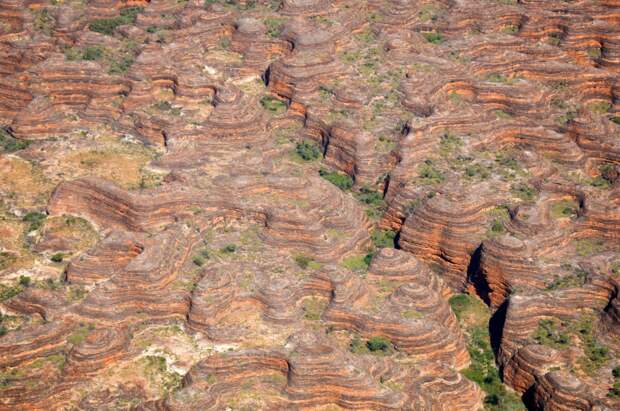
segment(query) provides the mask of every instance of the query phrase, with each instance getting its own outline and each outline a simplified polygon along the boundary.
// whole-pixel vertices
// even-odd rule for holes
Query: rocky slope
[[[271,0],[8,0],[0,6],[0,409],[123,409],[166,410],[243,409],[580,410],[620,408],[620,2],[555,1]]]

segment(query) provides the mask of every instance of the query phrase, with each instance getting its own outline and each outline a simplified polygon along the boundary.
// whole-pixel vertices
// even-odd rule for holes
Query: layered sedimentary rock
[[[619,22],[617,1],[589,2],[417,2],[409,0],[155,1],[10,1],[0,4],[0,362],[0,409],[357,409],[474,410],[491,403],[503,407],[510,391],[496,390],[495,359],[502,379],[532,409],[618,409],[620,193]],[[477,294],[494,312],[489,324],[471,324],[454,293]],[[482,387],[495,389],[487,394],[468,378],[485,369]]]

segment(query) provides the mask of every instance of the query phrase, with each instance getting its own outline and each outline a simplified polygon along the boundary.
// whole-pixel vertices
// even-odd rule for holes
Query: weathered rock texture
[[[45,1],[6,0],[0,8],[0,409],[142,409],[146,410],[297,409],[477,410],[494,402],[470,379],[481,355],[448,302],[454,293],[475,293],[495,312],[488,327],[501,379],[533,410],[620,409],[620,284],[620,6],[619,2],[511,1],[429,2],[406,0],[144,0]]]

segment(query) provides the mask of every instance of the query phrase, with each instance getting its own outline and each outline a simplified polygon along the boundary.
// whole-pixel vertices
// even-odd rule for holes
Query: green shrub
[[[1,284],[0,285],[0,302],[8,300],[13,297],[17,295],[23,291],[23,286],[22,288],[19,284],[14,286],[9,286]]]
[[[532,187],[524,183],[521,183],[516,185],[511,188],[511,192],[517,197],[525,201],[532,201],[537,194],[536,190]]]
[[[443,173],[435,167],[433,161],[428,158],[425,162],[418,167],[418,171],[419,175],[418,180],[420,184],[427,185],[432,185],[441,183],[444,179]]]
[[[123,56],[118,60],[110,60],[110,67],[108,71],[109,74],[122,74],[126,72],[131,66],[134,62],[133,56]]]
[[[387,338],[379,336],[374,336],[369,339],[366,343],[367,348],[372,352],[376,352],[380,351],[386,353],[392,350],[393,346],[391,342]]]
[[[299,156],[301,158],[305,161],[313,161],[321,157],[321,152],[317,144],[313,142],[307,140],[296,144],[296,152]]]
[[[272,38],[276,38],[281,34],[283,27],[284,23],[287,22],[285,18],[272,17],[268,17],[263,20],[263,22],[267,28],[267,35]]]
[[[550,212],[552,217],[555,218],[571,217],[572,218],[576,216],[579,209],[579,203],[573,200],[563,200],[552,204]]]
[[[610,118],[610,122],[611,121],[616,124],[620,125],[620,116],[614,116]]]
[[[219,251],[230,254],[236,252],[237,248],[238,247],[234,244],[228,244]]]
[[[366,346],[358,335],[355,335],[352,339],[350,343],[349,348],[351,352],[356,354],[360,354],[368,352],[368,350],[367,346]]]
[[[55,254],[51,256],[50,260],[56,263],[59,263],[63,261],[64,255],[65,254],[58,252],[60,253],[55,253]]]
[[[430,43],[435,44],[440,44],[444,42],[445,40],[444,36],[440,33],[436,32],[428,32],[426,33],[422,33],[422,34],[426,40]]]
[[[28,276],[20,275],[19,280],[19,285],[23,287],[27,287],[29,286],[31,282],[31,278]]]
[[[539,321],[538,327],[537,327],[532,336],[534,340],[541,344],[555,348],[564,348],[568,347],[570,340],[570,335],[565,331],[562,330],[566,328],[566,324],[562,323],[558,324],[554,319],[545,319]]]
[[[372,254],[367,254],[365,255],[353,256],[343,260],[342,265],[343,266],[353,271],[359,272],[363,272],[367,270],[369,266],[372,259]]]
[[[579,269],[572,273],[562,277],[556,276],[553,282],[552,282],[545,288],[548,290],[552,290],[568,288],[579,287],[583,286],[585,284],[587,277],[587,272],[583,270]]]
[[[23,221],[30,223],[27,229],[28,232],[34,231],[40,228],[47,216],[46,214],[39,212],[30,212],[23,217]]]
[[[265,96],[261,98],[260,102],[263,108],[269,112],[273,114],[281,114],[287,110],[287,104],[281,100],[271,96]]]
[[[376,229],[371,234],[371,238],[373,243],[375,247],[380,248],[395,248],[395,238],[397,233],[393,231],[389,230],[380,230]]]
[[[303,305],[304,317],[305,319],[315,321],[320,320],[322,313],[324,310],[326,305],[324,301],[320,299],[316,298],[310,298],[304,300]]]
[[[89,25],[89,29],[92,31],[108,35],[112,35],[115,29],[120,26],[134,23],[137,17],[137,15],[143,11],[143,7],[131,7],[120,10],[120,16],[110,18],[93,20]]]
[[[335,172],[330,172],[324,169],[319,169],[319,175],[342,190],[345,191],[350,189],[353,185],[353,180],[349,175],[341,173]]]
[[[354,193],[354,197],[359,201],[367,206],[366,213],[370,218],[374,219],[378,219],[382,215],[385,210],[385,204],[382,192],[375,191],[370,188],[366,186],[361,187],[359,192]]]
[[[0,128],[0,148],[4,151],[9,153],[21,150],[27,148],[30,144],[30,142],[25,140],[19,140],[10,135],[9,132],[2,128]]]
[[[200,267],[200,266],[204,265],[205,261],[201,256],[194,256],[192,260],[192,261],[195,265]]]
[[[99,47],[95,46],[89,46],[84,49],[84,50],[82,54],[82,59],[85,60],[92,61],[100,59],[103,55],[103,49]]]
[[[218,43],[219,47],[224,50],[228,50],[230,46],[231,42],[231,39],[228,37],[224,37],[220,39]]]
[[[81,324],[78,328],[73,331],[69,337],[68,336],[66,341],[74,345],[78,345],[84,341],[89,334],[94,328],[92,325],[85,325]]]
[[[312,260],[311,258],[304,255],[298,255],[294,257],[294,260],[300,268],[305,269],[309,266],[309,264]]]
[[[598,102],[593,102],[587,105],[588,109],[593,112],[595,113],[602,114],[608,112],[611,108],[612,107],[611,103],[610,103],[606,101],[596,101]]]

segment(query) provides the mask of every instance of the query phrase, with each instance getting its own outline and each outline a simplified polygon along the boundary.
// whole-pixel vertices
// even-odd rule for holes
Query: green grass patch
[[[47,216],[46,214],[39,212],[29,212],[23,217],[22,221],[29,223],[29,225],[27,228],[27,232],[38,230],[42,225]]]
[[[551,216],[556,219],[563,218],[572,218],[576,217],[579,209],[579,203],[574,200],[562,200],[552,204],[550,211]]]
[[[283,101],[271,96],[263,96],[260,101],[262,107],[270,113],[276,115],[283,113],[287,110],[287,104]]]
[[[91,324],[87,325],[81,325],[71,333],[71,335],[67,338],[67,342],[68,342],[74,345],[78,345],[83,342],[90,333],[95,327]]]
[[[299,267],[304,270],[309,268],[313,270],[319,269],[322,265],[319,263],[313,260],[312,258],[302,254],[301,254],[294,256],[294,260]]]
[[[270,17],[266,17],[263,21],[267,29],[267,35],[272,38],[277,38],[281,33],[283,29],[284,24],[287,20],[286,18]]]
[[[360,202],[366,206],[366,213],[370,218],[375,219],[379,219],[385,210],[386,206],[383,197],[383,193],[373,190],[369,187],[363,185],[358,192],[353,193],[354,197]]]
[[[25,140],[20,140],[13,137],[8,131],[3,128],[0,128],[0,150],[9,153],[25,149],[30,145],[30,142]]]
[[[397,232],[390,230],[383,230],[375,229],[371,234],[371,238],[373,245],[377,248],[395,248],[395,239]]]
[[[93,20],[89,25],[89,29],[92,31],[108,35],[112,35],[116,28],[122,25],[132,24],[136,21],[137,15],[143,11],[143,7],[131,7],[120,10],[120,16],[110,18]]]
[[[335,172],[331,172],[324,169],[319,169],[319,175],[337,187],[344,191],[349,190],[353,186],[353,182],[352,178],[348,175],[343,173]]]
[[[425,32],[427,33],[422,33],[423,37],[425,38],[427,42],[437,45],[441,44],[446,41],[445,40],[444,36],[440,33],[436,32]]]
[[[356,272],[363,272],[367,271],[369,266],[372,259],[372,254],[367,254],[365,255],[361,255],[348,257],[342,261],[342,266]]]
[[[313,161],[318,159],[322,156],[321,151],[318,145],[312,141],[304,140],[304,141],[297,143],[295,151],[300,158],[305,161]]]
[[[320,320],[322,314],[326,307],[326,302],[322,299],[316,298],[312,298],[304,299],[302,307],[304,314],[304,318],[308,320],[315,321]]]
[[[585,257],[593,255],[604,251],[606,247],[603,239],[586,238],[586,239],[575,240],[574,243],[576,251],[579,256]]]
[[[418,177],[417,181],[423,185],[433,185],[438,184],[444,181],[444,176],[442,172],[438,169],[436,167],[433,161],[428,158],[425,162],[418,167]]]

